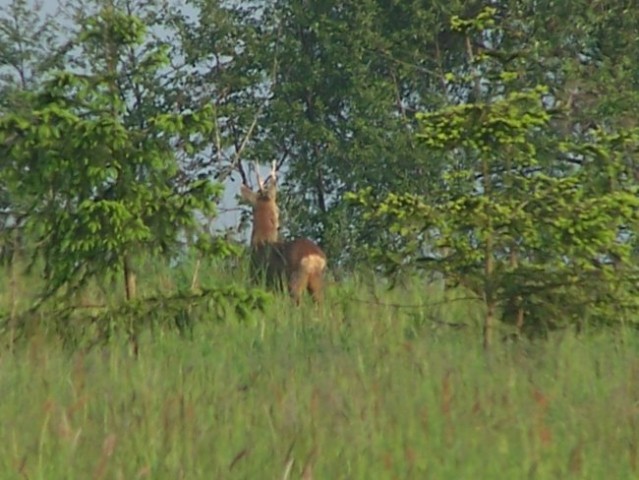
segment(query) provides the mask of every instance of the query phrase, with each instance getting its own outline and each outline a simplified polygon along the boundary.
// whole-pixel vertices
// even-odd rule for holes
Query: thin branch
[[[248,142],[251,137],[259,119],[270,97],[267,96],[264,101],[260,106],[254,117],[253,121],[250,126],[240,145],[239,149],[237,148],[233,159],[231,165],[232,168],[236,168],[240,174],[245,185],[248,185],[244,170],[241,165],[241,155]],[[278,51],[277,47],[278,43],[276,40],[276,45],[273,60],[271,75],[271,90],[277,85]],[[278,28],[278,40],[280,36],[280,31]]]

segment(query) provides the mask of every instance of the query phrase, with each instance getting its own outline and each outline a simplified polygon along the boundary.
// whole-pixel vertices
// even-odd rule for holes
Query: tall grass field
[[[443,296],[440,288],[418,281],[390,290],[369,280],[353,278],[330,284],[321,311],[309,303],[296,309],[284,295],[274,295],[264,311],[241,319],[231,312],[219,319],[204,313],[187,333],[166,329],[146,329],[140,334],[138,357],[133,356],[124,337],[88,348],[69,349],[57,336],[36,328],[27,338],[0,353],[0,479],[367,479],[630,479],[639,477],[639,341],[632,331],[558,332],[541,341],[499,341],[488,353],[482,349],[478,321],[482,313],[473,302]],[[29,280],[5,277],[2,301],[6,312],[18,297],[28,303]],[[165,289],[190,281],[188,274],[159,269],[140,279]],[[241,281],[226,273],[203,268],[202,283]]]

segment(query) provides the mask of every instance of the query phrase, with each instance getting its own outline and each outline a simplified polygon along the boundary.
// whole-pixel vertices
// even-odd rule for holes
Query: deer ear
[[[240,195],[243,200],[252,205],[255,205],[257,202],[257,194],[250,189],[247,185],[243,184],[240,188]]]

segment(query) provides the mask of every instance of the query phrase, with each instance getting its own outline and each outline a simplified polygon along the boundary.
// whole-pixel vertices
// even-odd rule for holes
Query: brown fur
[[[279,241],[279,211],[276,201],[276,187],[273,183],[265,187],[261,186],[256,193],[244,184],[241,189],[241,197],[253,206],[253,228],[251,236],[252,260],[253,273],[260,272],[265,274],[267,285],[274,286],[281,286],[281,282],[285,281],[289,292],[294,301],[299,304],[304,291],[308,291],[316,302],[322,302],[323,277],[327,262],[325,254],[320,247],[310,240],[305,238],[300,238],[288,241]]]

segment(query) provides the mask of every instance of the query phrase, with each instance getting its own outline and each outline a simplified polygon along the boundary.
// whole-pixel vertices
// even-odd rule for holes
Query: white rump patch
[[[320,272],[324,270],[326,266],[326,259],[321,256],[316,254],[312,254],[304,257],[301,261],[301,267],[306,271],[310,273],[313,272]]]

